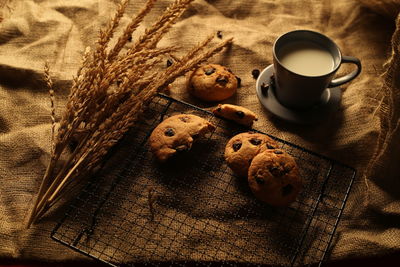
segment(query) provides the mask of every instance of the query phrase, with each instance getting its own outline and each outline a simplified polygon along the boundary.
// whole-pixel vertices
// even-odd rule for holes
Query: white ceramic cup
[[[323,103],[326,99],[327,88],[340,86],[356,78],[361,73],[361,63],[358,58],[347,56],[343,56],[338,46],[330,39],[326,36],[320,33],[308,30],[296,30],[284,34],[277,39],[273,46],[273,58],[275,82],[276,85],[275,92],[277,99],[281,104],[289,108],[296,109],[309,109],[316,105]],[[301,60],[301,56],[307,56],[307,62],[302,62],[304,66],[312,66],[316,68],[317,74],[308,74],[306,69],[303,71],[294,70],[289,63],[300,63],[295,60]],[[342,77],[333,79],[335,75],[342,63],[351,63],[356,65],[357,69]],[[330,54],[332,67],[326,68],[326,65],[319,62],[314,62],[322,59],[317,52],[325,56]],[[296,51],[296,44],[305,44],[311,47],[318,47],[314,52],[311,48],[311,54],[305,54],[306,49]],[[289,54],[295,59],[288,63],[284,63]],[[318,73],[318,64],[321,64],[321,72]],[[292,53],[299,52],[304,54],[299,56]],[[287,53],[289,46],[294,52]]]

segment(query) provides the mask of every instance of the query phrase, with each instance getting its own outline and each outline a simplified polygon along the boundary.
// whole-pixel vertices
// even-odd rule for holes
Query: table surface
[[[242,80],[242,86],[228,102],[248,107],[259,116],[255,128],[341,161],[357,169],[361,175],[354,186],[340,224],[340,237],[332,250],[331,258],[348,258],[356,256],[389,253],[400,248],[400,229],[396,222],[400,208],[400,194],[397,175],[399,166],[382,161],[390,157],[389,151],[381,161],[382,166],[364,182],[361,176],[372,156],[381,132],[380,123],[385,124],[386,117],[380,114],[389,107],[382,97],[389,91],[378,78],[384,70],[382,66],[390,52],[390,42],[395,26],[394,20],[381,16],[373,4],[390,1],[357,1],[337,0],[334,4],[329,1],[317,1],[311,0],[299,2],[294,0],[214,1],[204,1],[196,0],[173,28],[163,44],[182,47],[179,56],[210,34],[222,31],[224,38],[234,37],[234,43],[229,50],[213,58],[213,62],[228,66]],[[0,263],[17,266],[101,266],[79,261],[84,257],[61,245],[56,246],[47,233],[58,219],[54,216],[28,231],[24,230],[22,220],[31,206],[46,167],[50,149],[50,106],[47,89],[38,82],[42,78],[44,61],[49,61],[51,74],[56,88],[56,115],[62,116],[71,80],[75,74],[85,47],[94,45],[100,28],[114,12],[116,0],[79,1],[25,0],[0,1],[8,4],[0,13],[3,18],[0,31],[0,100],[0,156],[0,173],[2,185],[0,202],[1,224],[0,244],[2,253]],[[262,69],[272,62],[272,42],[283,33],[300,28],[314,29],[323,32],[337,43],[345,54],[362,58],[364,72],[354,81],[345,86],[341,110],[322,123],[310,128],[287,124],[273,117],[260,105],[254,92],[255,81],[251,74],[252,69]],[[346,266],[355,265],[372,266],[391,265],[400,259],[399,254],[368,259],[339,261],[327,264],[327,266]],[[209,107],[203,103],[194,101],[185,89],[185,80],[177,81],[171,89],[171,96],[202,107]],[[160,0],[142,26],[150,26],[172,0]],[[122,24],[127,25],[129,17],[138,12],[141,1],[131,1]],[[65,263],[44,264],[45,261],[56,262],[64,259],[76,260]],[[6,262],[3,258],[15,255],[22,258]],[[40,262],[21,261],[36,257]],[[397,117],[400,106],[394,106],[393,110]],[[369,204],[365,206],[367,184]],[[400,131],[392,138],[399,141]],[[62,214],[61,210],[55,210],[54,215]],[[398,147],[394,143],[387,147]],[[342,71],[347,72],[345,65]]]
[[[364,258],[357,258],[328,262],[322,266],[329,267],[348,267],[361,266],[365,267],[386,266],[397,266],[400,261],[400,253],[395,253],[384,256],[380,256]],[[0,267],[73,267],[103,267],[110,266],[100,262],[94,262],[90,263],[86,262],[79,262],[57,263],[51,263],[35,262],[29,263],[27,262],[19,263],[17,259],[13,262],[8,262],[0,265]],[[149,266],[146,264],[136,264],[134,265],[139,267],[143,266]],[[170,266],[169,262],[158,266]],[[210,266],[220,266],[217,264],[213,264]]]

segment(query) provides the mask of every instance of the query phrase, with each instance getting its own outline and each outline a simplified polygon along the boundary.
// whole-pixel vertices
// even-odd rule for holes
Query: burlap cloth
[[[400,250],[400,190],[399,137],[400,96],[399,63],[400,18],[394,21],[400,6],[393,1],[362,1],[350,0],[300,1],[294,0],[214,1],[196,0],[163,42],[181,45],[185,49],[212,33],[221,30],[224,37],[235,37],[232,49],[212,60],[227,65],[242,79],[242,87],[235,98],[227,101],[245,106],[255,111],[260,118],[255,127],[355,167],[358,173],[353,190],[338,229],[330,259],[389,253]],[[37,191],[49,157],[50,139],[50,106],[47,90],[40,82],[45,60],[49,61],[56,86],[56,104],[58,117],[62,112],[72,75],[76,72],[84,47],[94,44],[99,28],[113,12],[117,0],[2,0],[0,32],[0,234],[0,258],[55,261],[87,259],[83,256],[51,240],[49,234],[60,213],[54,212],[29,230],[24,230],[24,221]],[[293,29],[310,29],[323,32],[337,42],[344,54],[359,57],[363,65],[362,75],[344,87],[343,97],[340,109],[320,124],[315,126],[297,126],[285,123],[271,116],[260,105],[254,92],[255,81],[250,74],[253,68],[262,69],[271,63],[271,46],[276,37]],[[192,102],[178,82],[172,89],[172,97]],[[170,1],[160,0],[151,16],[156,17]],[[133,14],[143,4],[142,0],[130,4],[128,14]],[[350,67],[344,66],[342,72],[350,71]]]

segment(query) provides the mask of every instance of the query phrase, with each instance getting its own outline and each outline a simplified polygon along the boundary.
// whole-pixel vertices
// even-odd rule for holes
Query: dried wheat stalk
[[[49,66],[48,62],[45,63],[44,74],[44,78],[49,91],[50,104],[51,112],[51,123],[52,121],[51,128],[51,143],[52,141],[51,155],[54,155],[54,137],[56,120],[55,119],[55,104],[54,106],[55,99],[54,94],[53,83],[50,75]]]
[[[27,223],[28,227],[45,213],[62,195],[67,185],[91,174],[101,163],[104,157],[108,152],[136,122],[156,94],[162,91],[178,77],[195,68],[232,43],[232,38],[209,48],[213,35],[207,38],[189,51],[185,56],[178,58],[172,54],[178,47],[157,48],[157,44],[168,31],[193,0],[175,0],[144,33],[131,46],[127,45],[134,32],[155,4],[156,0],[148,0],[145,5],[127,26],[112,48],[107,47],[128,5],[128,0],[122,0],[115,14],[100,35],[95,48],[86,50],[83,56],[82,64],[74,78],[65,111],[60,121],[58,130],[53,140],[51,157],[34,205]],[[49,89],[51,102],[52,134],[54,131],[54,92],[49,73],[49,68],[46,63],[45,70],[45,80]],[[69,143],[76,138],[77,144],[61,167],[56,168]],[[172,57],[175,61],[173,65],[163,70],[157,65],[162,61],[164,56]],[[128,46],[124,53],[121,51]]]

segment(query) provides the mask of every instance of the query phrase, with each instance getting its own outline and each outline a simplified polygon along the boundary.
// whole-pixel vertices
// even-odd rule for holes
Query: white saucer
[[[280,118],[287,121],[299,124],[315,124],[325,119],[332,112],[339,108],[341,97],[341,87],[327,88],[323,94],[321,104],[315,106],[306,110],[298,110],[290,109],[284,106],[276,99],[274,91],[275,89],[271,87],[267,90],[264,96],[261,89],[261,84],[269,84],[271,76],[273,75],[274,71],[273,65],[271,64],[260,73],[256,83],[256,90],[258,98],[261,103],[268,111]]]

